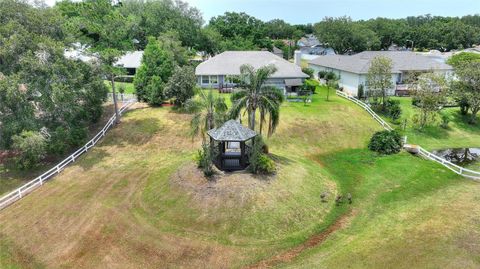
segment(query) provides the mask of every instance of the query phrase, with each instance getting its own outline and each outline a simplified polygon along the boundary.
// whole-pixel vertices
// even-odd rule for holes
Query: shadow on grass
[[[422,130],[418,129],[413,128],[412,127],[411,132],[416,135],[423,136],[436,139],[448,139],[449,137],[448,129],[443,128],[439,126],[428,126],[421,129]]]
[[[110,157],[110,155],[106,150],[99,148],[101,147],[97,147],[92,150],[92,151],[88,152],[88,154],[83,155],[81,159],[77,164],[85,170],[89,170],[95,165],[98,163],[102,162],[105,158]]]
[[[274,160],[277,164],[278,163],[282,165],[288,165],[292,163],[293,162],[292,159],[290,159],[286,157],[270,153],[269,155],[273,161]]]
[[[106,146],[112,146],[114,145],[122,147],[140,145],[144,144],[151,140],[155,135],[163,129],[159,119],[152,117],[147,118],[137,119],[125,119],[121,122],[119,126],[113,129],[108,135],[104,142],[99,145],[99,147]],[[168,137],[163,138],[168,140]]]
[[[480,124],[478,118],[476,124],[472,124],[468,123],[470,119],[470,115],[462,115],[459,111],[455,111],[450,114],[453,116],[453,120],[458,128],[469,132],[476,132],[476,133],[480,132]]]

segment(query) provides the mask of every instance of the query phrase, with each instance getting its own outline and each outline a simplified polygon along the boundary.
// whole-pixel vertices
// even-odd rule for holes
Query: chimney
[[[300,50],[296,50],[294,53],[294,64],[298,65],[296,66],[301,66],[301,56],[302,54]]]

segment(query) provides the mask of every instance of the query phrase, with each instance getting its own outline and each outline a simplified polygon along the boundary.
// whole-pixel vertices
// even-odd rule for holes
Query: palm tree
[[[255,70],[251,65],[244,65],[240,67],[242,84],[241,89],[233,93],[231,97],[232,103],[232,107],[230,113],[230,118],[239,118],[243,110],[248,114],[248,125],[250,129],[255,130],[256,114],[257,108],[260,113],[260,125],[259,129],[261,135],[264,125],[268,115],[268,135],[272,135],[279,122],[279,116],[280,104],[283,102],[284,98],[282,91],[274,86],[265,85],[266,80],[278,70],[274,65],[268,65]]]
[[[191,127],[191,132],[192,138],[200,134],[202,137],[202,142],[206,143],[206,138],[205,133],[209,130],[219,126],[226,120],[226,112],[228,108],[223,97],[213,95],[213,91],[209,90],[207,95],[203,90],[199,90],[199,98],[193,98],[186,101],[185,107],[188,113],[195,113],[190,123]]]

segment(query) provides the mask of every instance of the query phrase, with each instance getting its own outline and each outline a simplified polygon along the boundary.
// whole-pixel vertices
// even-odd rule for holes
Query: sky
[[[444,16],[461,16],[471,14],[480,13],[480,0],[327,0],[214,0],[183,0],[196,7],[203,13],[204,20],[208,22],[211,17],[223,14],[227,11],[245,12],[250,15],[266,21],[277,18],[282,19],[290,23],[295,24],[314,23],[319,21],[326,16],[335,17],[346,15],[351,17],[356,20],[380,17],[397,18],[428,14]],[[52,5],[56,0],[45,0],[48,4]]]

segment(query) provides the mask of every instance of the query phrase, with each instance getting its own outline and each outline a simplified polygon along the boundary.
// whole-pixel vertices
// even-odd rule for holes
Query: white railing
[[[387,130],[393,130],[393,128],[377,114],[370,108],[370,106],[361,101],[356,98],[349,95],[343,92],[337,90],[336,93],[337,95],[349,100],[355,103],[367,111],[375,120],[381,124],[383,128],[385,128]]]
[[[420,155],[426,158],[441,164],[456,173],[465,177],[472,178],[470,179],[480,180],[480,172],[474,171],[457,165],[432,153],[426,150],[419,146],[418,148],[419,152]]]
[[[446,167],[456,173],[465,177],[477,180],[480,180],[480,172],[474,171],[457,165],[430,152],[426,150],[419,146],[418,147],[418,154],[428,159],[436,162]],[[387,130],[393,130],[393,128],[372,110],[368,105],[357,99],[345,93],[340,91],[336,91],[336,94],[355,103],[363,108],[376,120]],[[407,144],[407,137],[404,137],[404,144]]]
[[[23,197],[44,184],[48,180],[54,176],[59,173],[68,165],[76,161],[80,156],[98,143],[100,139],[104,137],[107,131],[115,124],[116,117],[117,116],[113,115],[106,124],[100,132],[98,133],[89,141],[82,147],[52,168],[41,175],[20,187],[13,191],[7,194],[0,198],[0,210],[4,208]],[[123,104],[123,105],[119,111],[121,115],[128,107],[135,103],[135,100],[131,100]]]
[[[128,102],[130,101],[137,100],[137,98],[135,94],[128,94],[122,93],[124,94],[118,93],[116,93],[117,99],[120,102]],[[113,93],[108,93],[107,97],[108,101],[112,102],[113,100]]]

